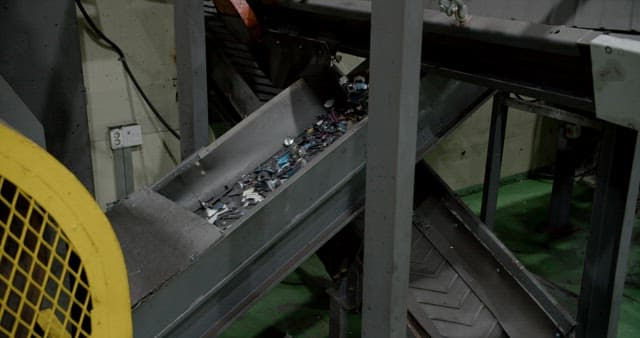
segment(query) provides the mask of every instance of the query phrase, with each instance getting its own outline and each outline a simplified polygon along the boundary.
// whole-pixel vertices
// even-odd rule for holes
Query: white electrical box
[[[591,56],[596,114],[598,118],[620,125],[638,130],[640,130],[640,46],[640,41],[608,35],[601,35],[591,41]]]
[[[137,146],[142,145],[142,133],[141,126],[136,124],[128,125],[111,128],[109,131],[111,147],[113,150],[118,149]]]

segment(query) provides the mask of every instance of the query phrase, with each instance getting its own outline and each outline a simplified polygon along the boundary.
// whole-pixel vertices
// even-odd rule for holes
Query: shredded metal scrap
[[[352,80],[345,77],[340,79],[340,83],[345,93],[346,99],[339,102],[333,99],[326,101],[324,105],[326,113],[318,117],[317,122],[296,137],[288,137],[284,139],[282,149],[260,165],[252,172],[246,174],[228,191],[221,197],[215,197],[209,201],[201,203],[206,215],[208,222],[222,228],[227,228],[235,221],[243,216],[245,212],[260,203],[267,195],[275,190],[293,176],[314,157],[334,142],[345,133],[356,123],[363,119],[367,115],[368,85],[363,76],[357,76]]]

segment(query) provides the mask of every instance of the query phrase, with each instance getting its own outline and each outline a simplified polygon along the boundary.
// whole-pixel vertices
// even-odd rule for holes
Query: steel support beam
[[[343,277],[337,284],[334,289],[329,290],[330,302],[330,309],[329,338],[348,338],[348,313],[345,305],[348,295],[348,282],[346,277]]]
[[[578,312],[578,338],[591,338],[616,337],[620,306],[628,264],[628,257],[632,232],[635,220],[635,212],[640,180],[640,145],[637,131],[613,125],[608,123],[604,128],[598,166],[597,186],[594,198],[591,220],[592,228],[587,247]]]
[[[203,4],[202,0],[184,0],[175,2],[174,16],[179,102],[181,146],[181,155],[183,159],[187,157],[198,149],[207,145],[209,142],[208,127],[207,77],[206,60],[206,41]]]
[[[508,107],[504,102],[507,97],[507,93],[498,93],[493,98],[490,134],[487,152],[481,210],[481,219],[489,228],[493,228],[495,221],[499,186],[504,144],[508,111]]]
[[[430,45],[429,52],[423,54],[422,63],[430,72],[504,91],[514,92],[586,111],[594,111],[591,66],[587,45],[599,32],[562,26],[551,26],[516,20],[480,16],[471,9],[474,18],[458,26],[453,19],[436,10],[425,9],[424,14],[424,24],[423,45]],[[301,32],[316,32],[335,36],[338,49],[353,54],[366,57],[370,48],[365,37],[369,35],[371,8],[370,1],[350,0],[308,0],[304,1],[273,0],[262,2],[264,7],[256,11],[259,16],[269,17],[269,25],[277,29],[280,23],[286,27],[295,27]]]
[[[530,102],[518,99],[507,97],[505,97],[504,102],[509,107],[557,120],[587,128],[600,129],[602,124],[602,120],[597,120],[595,117],[582,115],[552,106],[549,105],[544,102],[540,102],[536,101]]]
[[[571,196],[573,191],[574,179],[576,168],[576,152],[573,146],[573,142],[565,136],[565,127],[562,127],[558,136],[558,140],[555,165],[553,185],[551,201],[549,208],[549,222],[547,230],[553,233],[562,232],[570,227]]]
[[[362,333],[364,337],[402,337],[406,336],[407,301],[414,175],[418,113],[423,4],[423,0],[401,0],[395,1],[373,0],[372,5],[371,36],[371,85],[369,111],[369,126],[367,142],[367,159],[364,252],[363,317]]]

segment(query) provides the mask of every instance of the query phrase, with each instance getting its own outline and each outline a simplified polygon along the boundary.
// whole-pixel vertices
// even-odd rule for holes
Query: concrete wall
[[[460,189],[482,184],[484,177],[484,173],[491,115],[491,100],[481,107],[459,127],[441,141],[426,157],[427,162],[434,168],[453,189]],[[502,178],[527,172],[532,169],[552,163],[555,157],[557,122],[521,111],[510,109],[507,124],[502,169]]]
[[[167,149],[179,160],[179,144],[157,120],[143,102],[125,73],[115,53],[99,44],[85,28],[84,21],[78,11],[84,77],[87,93],[87,105],[95,182],[95,192],[98,203],[104,208],[106,204],[114,201],[116,197],[113,155],[109,145],[108,132],[109,127],[132,123],[141,124],[143,132],[143,145],[132,152],[136,187],[150,185],[175,166]],[[176,76],[173,22],[173,1],[151,0],[96,0],[83,2],[96,24],[124,50],[130,66],[150,99],[172,127],[178,128],[178,119],[176,95]]]

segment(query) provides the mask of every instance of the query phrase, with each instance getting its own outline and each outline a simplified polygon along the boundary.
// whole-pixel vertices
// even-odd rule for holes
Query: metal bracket
[[[132,155],[132,148],[142,145],[142,130],[140,125],[132,124],[111,128],[109,131],[110,142],[113,153],[116,191],[116,196],[118,200],[125,198],[134,191],[134,177]]]
[[[454,16],[459,23],[463,23],[467,20],[468,16],[468,9],[466,5],[463,0],[440,0],[439,3],[440,10],[449,16]]]
[[[640,114],[637,113],[637,109],[640,105],[640,59],[640,41],[617,37],[609,35],[600,35],[591,41],[592,68],[595,104],[597,117],[603,120],[634,129],[640,130]]]

